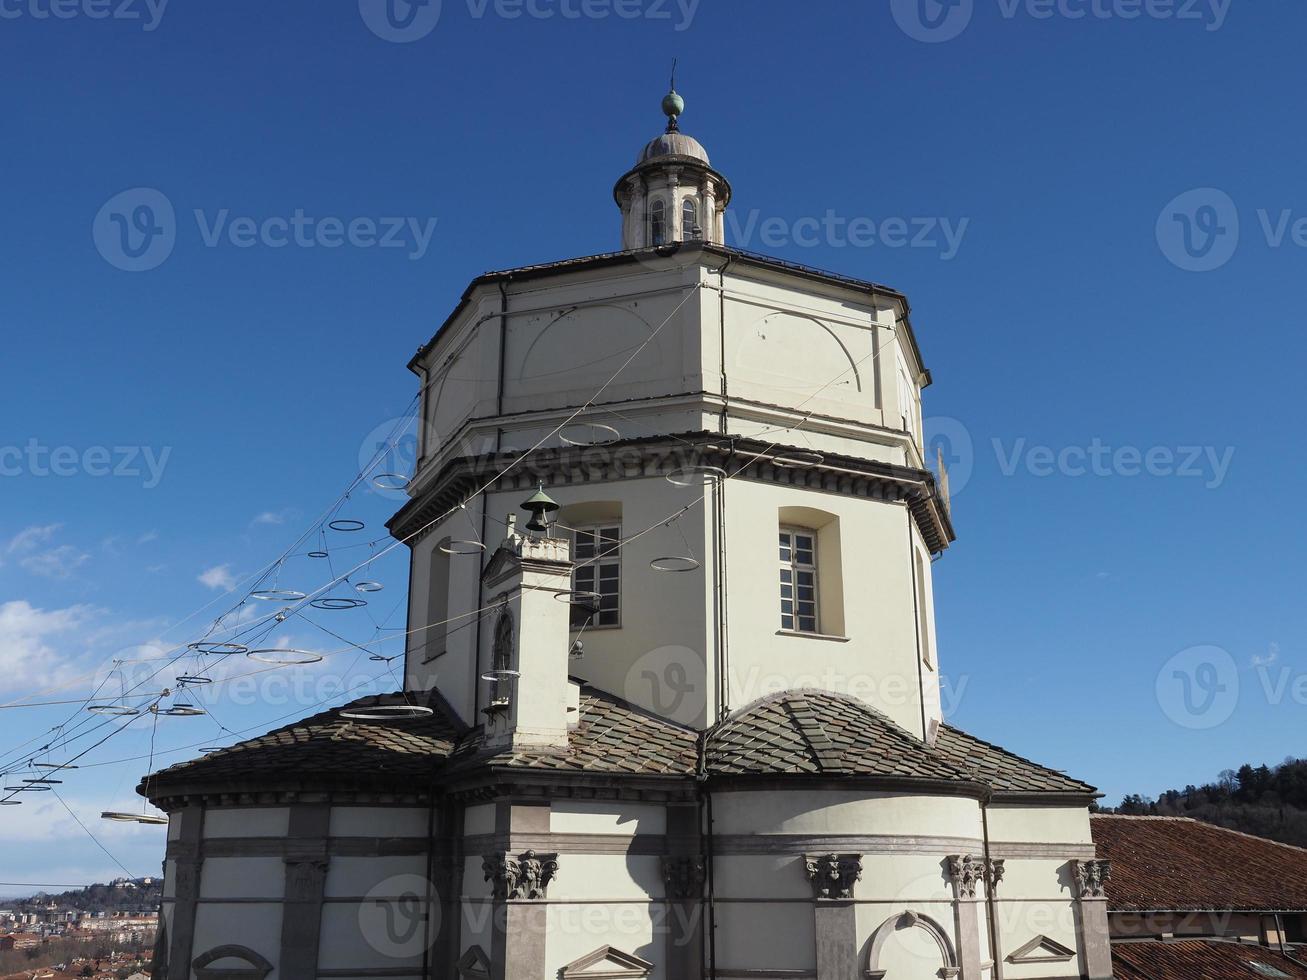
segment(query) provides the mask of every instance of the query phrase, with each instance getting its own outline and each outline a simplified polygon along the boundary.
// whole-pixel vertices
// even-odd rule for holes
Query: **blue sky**
[[[619,229],[610,186],[662,124],[658,108],[673,56],[688,105],[683,128],[702,140],[735,187],[732,243],[895,286],[911,295],[918,337],[934,376],[926,412],[953,465],[958,544],[935,566],[941,658],[956,698],[955,724],[1100,785],[1110,798],[1208,779],[1225,767],[1301,754],[1304,628],[1299,417],[1304,345],[1295,287],[1307,262],[1307,195],[1299,175],[1306,137],[1296,110],[1307,9],[1295,3],[990,0],[730,4],[705,0],[458,0],[386,12],[384,0],[187,3],[51,0],[2,0],[0,30],[4,131],[0,284],[5,380],[0,392],[0,705],[47,688],[46,700],[84,696],[111,660],[155,657],[225,609],[224,588],[272,561],[331,504],[415,393],[405,363],[480,271],[615,249]],[[85,758],[59,794],[132,874],[158,871],[160,832],[99,821],[98,811],[140,805],[131,791],[149,755],[150,726],[139,721]],[[0,817],[0,881],[75,883],[120,872],[48,793]],[[334,694],[310,671],[296,685],[250,680],[246,696],[213,702],[211,718],[161,718],[154,749],[163,764],[242,728],[260,729]],[[344,622],[359,643],[403,621],[404,564],[394,553],[367,573],[387,586]],[[168,201],[176,222],[138,257],[122,251],[110,213],[131,214],[142,187]],[[0,709],[0,750],[43,743],[77,705]],[[363,487],[337,511],[368,526],[331,542],[366,555],[396,501]],[[386,667],[352,651],[333,655],[331,677],[389,686]],[[344,645],[301,623],[288,642],[330,652]],[[308,576],[310,558],[283,574]]]

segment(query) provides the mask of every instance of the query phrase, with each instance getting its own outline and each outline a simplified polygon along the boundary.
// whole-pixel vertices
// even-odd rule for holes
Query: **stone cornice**
[[[446,463],[427,491],[404,506],[386,525],[394,536],[412,545],[434,531],[436,521],[489,482],[489,491],[512,492],[530,490],[540,482],[547,486],[569,486],[637,478],[663,477],[687,465],[719,466],[734,478],[766,482],[906,504],[931,552],[941,552],[956,536],[933,475],[929,471],[840,455],[825,455],[819,464],[800,466],[775,465],[771,460],[783,456],[785,447],[751,439],[701,432],[625,441],[602,447],[567,447],[535,450],[523,463],[521,453],[501,453],[457,458]]]

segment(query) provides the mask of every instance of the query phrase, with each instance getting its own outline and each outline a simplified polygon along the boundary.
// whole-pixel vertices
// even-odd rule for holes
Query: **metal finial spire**
[[[678,59],[674,59],[673,62],[669,93],[665,96],[662,102],[662,109],[668,120],[667,132],[675,132],[679,130],[678,119],[683,112],[685,107],[684,99],[675,91],[676,70],[678,65]]]

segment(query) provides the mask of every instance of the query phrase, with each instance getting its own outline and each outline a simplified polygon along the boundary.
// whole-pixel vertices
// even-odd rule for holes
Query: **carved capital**
[[[993,859],[987,858],[985,862],[985,880],[989,890],[992,893],[996,891],[998,885],[1003,879],[1005,872],[1005,859]]]
[[[701,897],[704,883],[706,879],[706,867],[703,857],[697,856],[663,856],[662,861],[662,871],[666,889],[666,895],[668,899],[689,900]]]
[[[828,854],[819,856],[805,855],[805,870],[814,890],[814,897],[818,899],[852,899],[854,895],[854,884],[862,879],[862,854]]]
[[[287,869],[286,886],[286,900],[292,902],[320,902],[329,862],[323,857],[288,856],[284,860]]]
[[[1076,860],[1071,863],[1076,880],[1080,898],[1100,898],[1105,896],[1105,887],[1111,876],[1111,862],[1107,860]]]
[[[948,870],[958,899],[971,899],[975,897],[978,883],[985,878],[986,868],[984,862],[970,855],[952,855],[947,858]]]
[[[520,899],[543,899],[547,897],[547,888],[558,872],[557,854],[539,854],[532,849],[516,857],[500,852],[483,856],[483,872],[486,880],[492,882],[493,897],[497,900]]]

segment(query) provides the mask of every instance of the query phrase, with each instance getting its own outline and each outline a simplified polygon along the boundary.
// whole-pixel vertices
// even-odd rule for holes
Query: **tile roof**
[[[951,726],[943,725],[933,751],[952,764],[969,772],[999,793],[1067,793],[1089,796],[1098,795],[1095,787],[1016,755],[1000,747],[984,741]]]
[[[1090,823],[1098,855],[1112,861],[1112,876],[1106,887],[1110,911],[1188,910],[1307,910],[1307,850],[1247,835],[1186,818],[1094,815]]]
[[[467,730],[444,702],[434,696],[426,703],[435,713],[420,719],[378,721],[348,720],[335,708],[194,760],[169,767],[148,778],[149,791],[157,796],[176,786],[283,783],[288,777],[301,781],[354,783],[396,777],[465,774],[482,767],[616,775],[695,776],[700,764],[701,733],[652,715],[609,694],[587,687],[582,690],[579,719],[566,748],[519,751],[486,749],[483,729]],[[985,783],[1000,792],[1092,794],[1093,788],[945,726],[933,749],[880,713],[854,698],[821,691],[788,691],[753,703],[709,734],[703,756],[710,774],[723,776],[805,774],[852,775]],[[360,699],[347,708],[404,703],[401,696],[392,694]]]
[[[455,753],[454,771],[485,765],[511,768],[616,774],[670,775],[685,776],[695,774],[698,758],[698,732],[656,717],[609,695],[587,688],[582,691],[578,724],[569,734],[569,745],[566,749],[546,750],[484,752],[483,732],[479,730],[469,735]]]
[[[964,782],[971,775],[937,756],[915,737],[863,703],[848,697],[820,691],[789,691],[765,698],[743,709],[709,737],[706,753],[709,772],[724,775],[822,774],[928,778]]]
[[[1307,968],[1274,950],[1246,944],[1218,941],[1175,941],[1118,942],[1111,945],[1115,980],[1267,980],[1307,980]]]
[[[410,720],[362,721],[341,718],[339,708],[322,712],[246,741],[167,768],[146,779],[151,791],[183,779],[187,784],[228,781],[282,782],[290,775],[305,777],[363,777],[410,776],[431,773],[433,760],[449,756],[460,733],[451,712],[439,702],[425,702],[435,710],[431,716]],[[402,697],[392,694],[359,699],[346,707],[358,708],[405,703]]]

